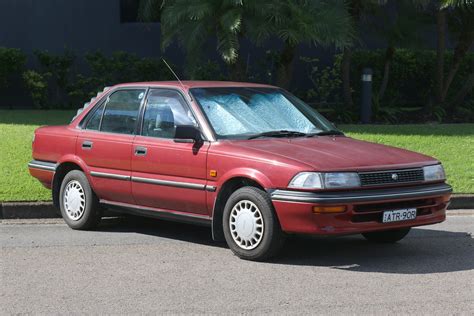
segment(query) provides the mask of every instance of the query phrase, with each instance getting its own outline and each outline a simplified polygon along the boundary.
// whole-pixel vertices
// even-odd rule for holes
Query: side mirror
[[[178,143],[199,143],[203,141],[200,130],[195,126],[191,125],[178,125],[175,129],[175,134],[174,141]]]

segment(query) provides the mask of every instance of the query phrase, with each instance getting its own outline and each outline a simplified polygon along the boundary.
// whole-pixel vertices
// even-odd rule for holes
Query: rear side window
[[[138,117],[140,105],[144,97],[145,93],[145,89],[128,89],[118,91],[110,95],[106,103],[101,125],[100,131],[124,134],[134,134]]]
[[[85,125],[85,129],[90,130],[99,130],[100,126],[100,122],[102,115],[105,103],[104,101],[103,103],[96,107],[91,114],[86,126]]]

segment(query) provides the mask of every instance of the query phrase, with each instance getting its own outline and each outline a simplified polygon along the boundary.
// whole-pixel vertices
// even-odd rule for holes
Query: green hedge
[[[22,72],[27,59],[26,55],[19,50],[20,49],[0,47],[0,90],[7,88],[12,78]]]
[[[374,70],[373,81],[374,99],[373,108],[375,122],[405,123],[437,120],[443,122],[446,118],[444,108],[433,106],[436,63],[436,55],[435,51],[396,49],[390,69],[390,77],[384,97],[380,99],[376,97],[383,75],[385,50],[368,51],[362,50],[352,52],[351,81],[353,90],[354,108],[346,108],[342,102],[342,83],[340,75],[341,54],[335,55],[332,65],[322,65],[317,58],[301,57],[308,81],[313,86],[308,89],[293,91],[299,96],[311,103],[335,122],[358,122],[358,106],[360,102],[360,76],[363,68],[370,67]],[[157,58],[141,58],[133,54],[119,51],[107,56],[100,52],[90,52],[79,60],[71,50],[66,50],[61,54],[52,54],[46,51],[34,51],[34,58],[38,66],[33,69],[25,69],[26,56],[20,50],[0,47],[0,96],[10,82],[14,85],[24,85],[16,89],[27,89],[36,108],[76,108],[107,86],[123,82],[174,80],[172,75],[161,60]],[[200,63],[192,68],[186,67],[186,77],[193,79],[211,79],[226,80],[229,69],[224,69],[218,62],[209,61]],[[461,87],[468,75],[474,71],[474,53],[469,53],[462,63],[450,89],[450,94],[454,93]],[[458,122],[474,122],[474,93],[471,92],[463,104],[457,105],[453,119]],[[264,82],[271,80],[269,64],[267,59],[251,66],[252,71],[242,80]],[[452,52],[447,52],[445,56],[446,73],[449,69],[453,56]],[[78,71],[78,64],[86,64],[82,72]],[[178,73],[183,73],[183,69],[173,66]],[[10,80],[16,76],[18,80]]]
[[[353,52],[351,67],[351,83],[353,91],[354,108],[347,108],[342,104],[341,96],[342,84],[339,77],[342,58],[341,54],[335,55],[334,62],[331,66],[319,69],[317,63],[309,61],[311,69],[317,69],[318,71],[309,72],[308,77],[314,83],[314,87],[306,93],[300,94],[315,104],[315,106],[332,119],[341,122],[357,122],[360,102],[361,80],[362,69],[368,67],[373,69],[373,112],[375,122],[394,123],[398,122],[411,123],[426,121],[443,121],[447,118],[444,108],[434,106],[434,92],[436,65],[436,52],[427,50],[417,50],[397,49],[391,62],[390,73],[387,89],[381,100],[377,96],[383,77],[385,50],[378,50],[370,51],[362,50]],[[447,99],[457,92],[464,83],[469,74],[474,72],[474,53],[469,53],[464,59],[451,85]],[[453,119],[456,122],[474,122],[474,93],[470,92],[463,104],[457,104]],[[447,74],[452,61],[453,53],[448,51],[445,55],[445,70]],[[331,87],[323,94],[318,92],[319,87]]]
[[[428,50],[418,50],[396,49],[391,65],[389,81],[384,98],[384,103],[393,102],[405,105],[422,106],[434,98],[434,90],[436,66],[436,52]],[[363,68],[368,67],[373,68],[373,91],[378,92],[383,77],[385,50],[376,50],[374,51],[355,51],[352,56],[351,73],[355,101],[359,101],[360,97],[360,78]],[[463,61],[453,82],[450,89],[451,93],[458,90],[470,73],[474,72],[474,53],[469,53]],[[448,51],[445,55],[445,71],[447,72],[452,61],[453,53]],[[338,68],[343,56],[339,54],[335,58],[335,64]]]

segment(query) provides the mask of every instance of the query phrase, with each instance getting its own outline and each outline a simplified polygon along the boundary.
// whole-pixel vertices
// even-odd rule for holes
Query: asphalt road
[[[335,238],[292,238],[287,244],[281,256],[270,263],[258,263],[243,261],[232,255],[225,245],[212,242],[209,229],[154,220],[108,220],[95,232],[72,231],[59,220],[4,220],[0,225],[1,254],[0,313],[65,314],[194,313],[227,313],[332,314],[375,314],[402,313],[431,314],[472,314],[474,309],[474,244],[472,235],[474,224],[474,212],[460,212],[448,217],[446,223],[415,229],[400,243],[393,245],[370,244],[358,236]]]

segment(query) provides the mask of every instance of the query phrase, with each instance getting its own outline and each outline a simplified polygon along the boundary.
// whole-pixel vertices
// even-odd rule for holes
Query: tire
[[[59,203],[62,217],[70,228],[78,230],[89,230],[94,228],[99,224],[101,217],[101,210],[99,206],[99,202],[97,197],[93,191],[84,173],[78,170],[72,170],[65,176],[61,184],[59,199]]]
[[[374,232],[362,233],[362,234],[366,239],[373,242],[382,243],[394,243],[399,241],[405,237],[409,232],[412,228],[404,228],[400,229]]]
[[[229,247],[235,255],[242,259],[256,261],[262,261],[270,258],[276,255],[283,245],[285,239],[274,210],[273,205],[267,193],[260,189],[253,187],[244,187],[235,191],[228,199],[225,206],[223,216],[223,228],[225,239]]]

